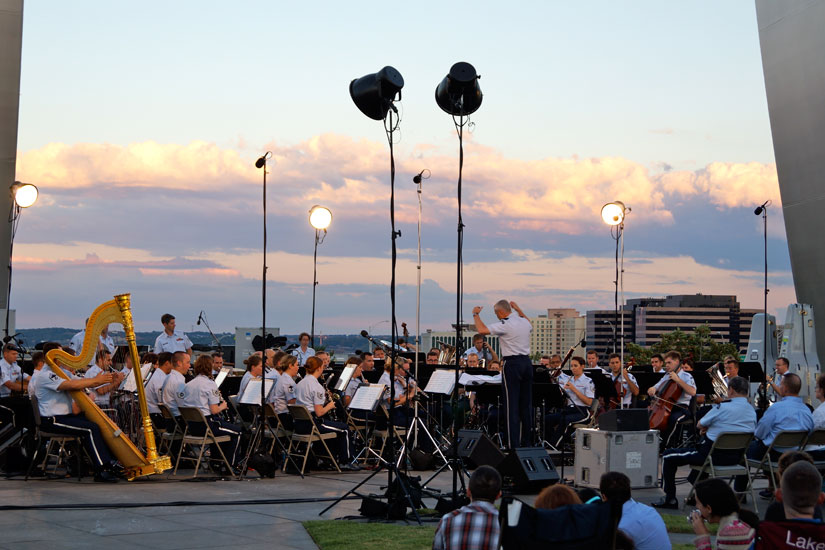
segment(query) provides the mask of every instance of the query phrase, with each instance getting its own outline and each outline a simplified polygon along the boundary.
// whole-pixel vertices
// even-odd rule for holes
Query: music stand
[[[358,365],[348,365],[344,367],[334,385],[334,390],[340,392],[344,392],[352,378],[353,375]]]
[[[372,495],[368,496],[358,493],[358,489],[367,483],[385,467],[392,472],[398,481],[403,493],[419,524],[423,524],[405,483],[402,480],[400,473],[396,464],[385,460],[373,450],[368,448],[368,452],[375,454],[379,458],[378,466],[370,475],[349,490],[320,512],[319,517],[351,495],[364,499],[369,498],[388,498],[387,494],[383,497]],[[360,386],[350,403],[348,408],[358,410],[368,411],[374,413],[383,397],[386,386],[382,385]],[[392,420],[391,415],[388,419],[388,430],[387,437],[393,437],[392,428]],[[388,486],[388,494],[390,489]]]
[[[422,429],[432,443],[436,452],[445,464],[449,463],[421,417],[419,415],[419,402],[416,398],[414,405],[414,415],[413,420],[407,432],[406,440],[402,448],[396,465],[399,465],[409,447],[411,437],[413,441],[413,448],[417,447],[418,430]],[[426,394],[438,394],[447,395],[451,394],[454,386],[454,376],[452,372],[448,370],[435,370],[430,377],[427,385],[423,392]]]
[[[251,379],[247,384],[242,395],[238,399],[238,404],[251,405],[260,405],[261,388],[262,380],[258,378],[256,379]],[[263,393],[266,397],[268,399],[275,385],[275,380],[267,378],[265,378],[265,388],[263,389]]]
[[[229,374],[233,368],[230,367],[222,367],[215,379],[215,382],[218,388],[220,388],[222,384]]]

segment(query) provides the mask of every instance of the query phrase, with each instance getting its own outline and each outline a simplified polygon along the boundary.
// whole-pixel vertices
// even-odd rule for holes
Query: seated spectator
[[[631,498],[630,480],[625,474],[618,472],[607,472],[600,478],[600,491],[604,500],[614,506],[621,505],[622,509],[621,518],[617,527],[632,540],[635,548],[639,550],[669,550],[672,546],[663,519],[656,510],[649,506],[639,503]]]
[[[805,461],[813,464],[813,458],[809,453],[800,451],[786,451],[779,457],[777,468],[777,487],[781,487],[781,478],[785,471],[791,464],[801,461]],[[768,507],[765,513],[765,521],[783,521],[786,519],[783,504],[775,499]],[[821,509],[818,505],[814,511],[814,519],[822,520],[822,513]]]
[[[601,497],[600,493],[596,490],[588,487],[584,487],[577,489],[577,494],[580,500],[585,504],[589,504],[593,502],[601,501]]]
[[[573,504],[583,504],[577,493],[571,488],[565,485],[560,484],[556,484],[544,488],[535,499],[534,506],[537,509],[554,509]]]
[[[780,548],[825,548],[825,524],[820,520],[814,519],[814,510],[825,501],[825,495],[821,490],[822,478],[815,466],[803,460],[791,464],[785,471],[781,479],[780,487],[776,491],[776,499],[783,504],[786,520],[781,522],[767,521],[760,523],[758,536],[754,548],[758,550],[764,550]]]
[[[752,543],[755,536],[755,529],[758,525],[758,517],[750,511],[740,509],[738,498],[726,481],[718,478],[714,478],[698,482],[695,487],[697,509],[690,513],[691,525],[698,536],[693,540],[697,550],[709,550],[713,549],[710,533],[705,523],[718,523],[719,527],[716,540],[718,549],[735,548],[748,548]]]
[[[499,546],[500,530],[498,511],[493,503],[501,496],[501,475],[491,466],[479,466],[470,477],[467,493],[471,503],[445,515],[440,521],[433,542],[433,550],[497,550]]]

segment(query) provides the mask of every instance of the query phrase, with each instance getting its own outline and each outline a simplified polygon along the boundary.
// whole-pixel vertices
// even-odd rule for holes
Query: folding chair
[[[192,478],[197,477],[198,472],[206,446],[211,445],[218,450],[222,461],[226,466],[229,472],[233,472],[233,468],[220,447],[219,443],[232,441],[230,436],[215,436],[201,410],[195,407],[179,407],[181,415],[186,425],[181,444],[181,448],[178,454],[173,475],[176,475],[179,464],[181,460],[186,460],[195,462],[194,472]],[[193,435],[189,435],[190,428],[190,424],[203,424],[204,430],[204,434],[199,436]],[[187,445],[199,448],[197,457],[183,457],[184,451]],[[215,461],[215,456],[210,458]],[[237,476],[232,474],[233,478]]]
[[[810,433],[805,443],[805,447],[812,446],[820,447],[825,446],[825,429],[817,429]],[[815,460],[814,464],[821,473],[825,468],[825,460]]]
[[[776,451],[799,450],[805,443],[809,432],[802,430],[800,431],[783,431],[777,434],[761,459],[747,459],[747,463],[749,467],[757,469],[757,472],[762,471],[767,474],[769,482],[769,486],[771,490],[775,490],[775,472],[778,467],[778,461],[774,461],[771,457],[772,451]]]
[[[387,409],[382,403],[378,408],[383,414],[387,421],[387,426],[383,430],[376,427],[373,429],[370,441],[369,448],[373,447],[374,440],[376,436],[380,438],[382,442],[380,449],[377,452],[379,457],[383,458],[386,445],[390,432],[393,428],[397,438],[401,446],[405,444],[407,432],[407,428],[400,426],[391,426],[391,419]]]
[[[300,405],[288,405],[289,412],[293,416],[297,427],[299,422],[308,422],[311,426],[310,433],[306,434],[298,433],[297,428],[292,434],[290,440],[290,444],[287,450],[287,458],[290,459],[297,456],[302,458],[302,462],[300,472],[302,476],[306,468],[306,464],[314,442],[320,441],[333,464],[338,472],[341,472],[337,461],[327,445],[326,441],[337,437],[337,433],[333,432],[325,433],[321,433],[315,423],[314,419],[306,408]],[[304,453],[297,452],[300,443],[306,443],[306,449]],[[286,460],[283,467],[286,472]],[[293,453],[293,445],[297,451]]]
[[[577,428],[595,428],[598,423],[598,419],[597,412],[600,405],[599,401],[595,396],[592,400],[588,410],[589,412],[587,417],[578,422],[572,423],[568,426],[568,430],[574,434]]]
[[[173,442],[183,440],[183,431],[168,407],[164,404],[160,403],[158,407],[162,415],[165,420],[171,420],[174,426],[172,433],[165,429],[160,434],[160,441],[159,454],[164,454],[170,451]]]
[[[76,456],[77,462],[78,481],[82,479],[82,470],[81,465],[82,453],[85,453],[85,449],[80,438],[76,436],[48,432],[41,429],[41,417],[39,411],[38,401],[35,396],[31,396],[31,402],[35,424],[36,442],[35,452],[30,463],[24,480],[27,481],[35,464],[42,445],[43,439],[48,439],[43,460],[40,465],[40,469],[46,472],[48,465],[49,457],[57,459],[51,473],[55,474],[60,465],[68,454],[66,451],[66,444],[72,442],[77,445],[78,451]],[[57,453],[53,453],[52,449],[55,444],[58,446]]]
[[[736,494],[744,494],[750,492],[755,511],[758,515],[757,499],[755,497],[749,468],[746,462],[747,449],[753,438],[753,433],[731,432],[719,433],[702,465],[690,465],[690,469],[698,472],[697,482],[707,475],[712,478],[734,477],[740,475],[747,475],[748,484],[744,491]],[[738,462],[732,465],[716,465],[713,461],[714,451],[735,451],[741,452]],[[688,496],[689,500],[693,495],[696,487],[692,487]]]

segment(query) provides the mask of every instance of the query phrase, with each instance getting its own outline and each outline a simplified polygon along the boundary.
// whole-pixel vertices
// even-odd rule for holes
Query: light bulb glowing
[[[316,205],[311,208],[309,212],[309,219],[311,226],[318,230],[324,230],[328,228],[332,219],[331,211],[325,207]]]
[[[605,223],[612,226],[620,225],[624,219],[626,210],[625,206],[622,202],[616,201],[604,205],[602,208],[601,213],[602,218]]]
[[[38,188],[31,184],[16,182],[12,187],[12,194],[17,205],[22,208],[27,208],[33,205],[37,201],[38,195]]]

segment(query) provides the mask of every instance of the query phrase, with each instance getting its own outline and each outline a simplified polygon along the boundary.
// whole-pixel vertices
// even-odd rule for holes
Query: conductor
[[[499,300],[493,307],[498,321],[491,324],[489,328],[480,320],[481,305],[473,308],[473,318],[478,334],[498,336],[502,355],[502,377],[507,431],[505,439],[509,448],[530,446],[533,427],[532,404],[532,391],[533,371],[530,356],[530,335],[533,325],[514,301]],[[512,314],[514,309],[518,316]]]

